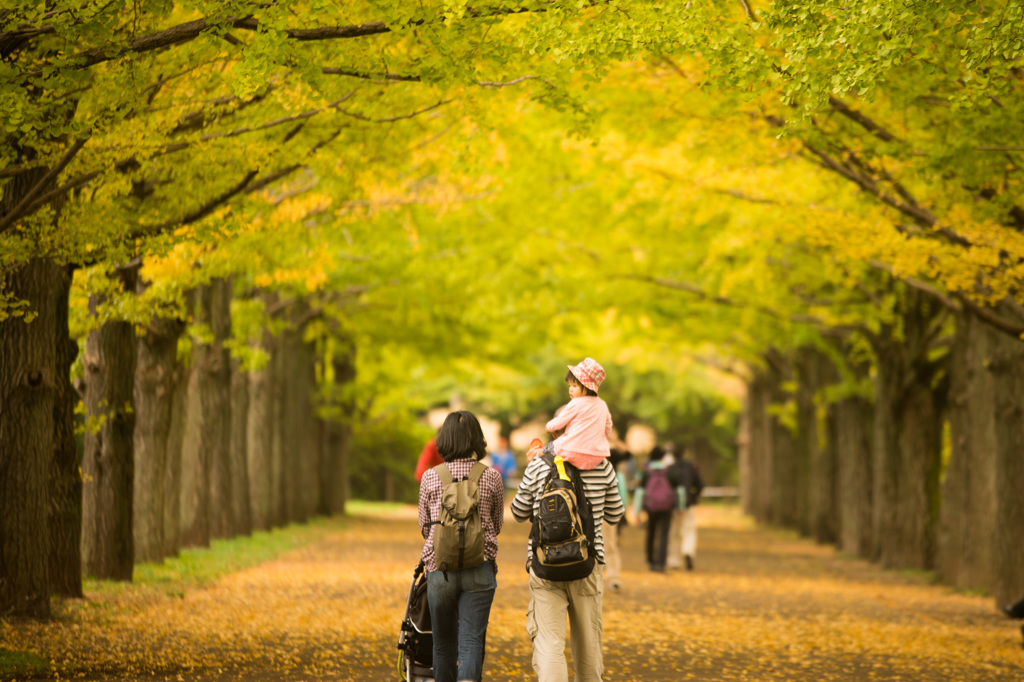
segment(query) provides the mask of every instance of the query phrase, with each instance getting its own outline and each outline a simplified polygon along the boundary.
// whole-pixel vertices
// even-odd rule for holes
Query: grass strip
[[[86,600],[67,599],[54,597],[52,604],[52,623],[101,623],[109,611],[135,608],[150,595],[162,594],[182,598],[188,591],[201,589],[223,577],[275,559],[289,552],[317,542],[348,527],[352,516],[386,514],[401,508],[402,504],[359,501],[351,501],[346,516],[316,517],[306,522],[228,539],[213,539],[208,548],[187,548],[161,562],[138,563],[134,566],[132,582],[87,578],[83,580],[83,589],[87,596]],[[0,647],[0,680],[38,677],[52,673],[50,662],[34,652]],[[9,627],[19,627],[16,621],[0,618],[0,632]]]
[[[38,674],[49,669],[47,661],[34,653],[0,648],[0,679],[17,679]]]

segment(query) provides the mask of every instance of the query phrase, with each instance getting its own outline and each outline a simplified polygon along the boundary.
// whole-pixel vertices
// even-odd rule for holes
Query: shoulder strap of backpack
[[[450,471],[445,463],[442,463],[433,467],[432,468],[439,478],[443,486],[450,484],[453,480]],[[429,520],[430,517],[428,509],[428,521],[422,528],[426,528],[433,525],[438,525],[442,523],[440,519],[433,521]]]
[[[488,467],[477,460],[473,465],[467,477],[471,481],[478,484],[480,479]]]
[[[445,463],[442,463],[432,468],[437,474],[443,486],[444,485],[448,485],[453,481],[451,473],[449,469]]]
[[[570,482],[573,480],[570,474],[572,465],[565,461],[555,455],[545,453],[542,457],[543,461],[549,465],[549,471],[545,479],[546,480],[557,477]]]

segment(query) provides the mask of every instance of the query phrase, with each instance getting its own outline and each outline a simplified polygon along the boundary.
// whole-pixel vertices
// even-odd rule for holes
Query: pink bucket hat
[[[596,394],[606,375],[605,371],[599,363],[588,356],[576,366],[571,365],[567,365],[568,369],[582,385],[591,390]]]

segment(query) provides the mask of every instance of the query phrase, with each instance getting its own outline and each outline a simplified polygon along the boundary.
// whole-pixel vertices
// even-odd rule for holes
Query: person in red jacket
[[[436,447],[436,437],[430,439],[424,447],[419,458],[416,469],[415,476],[417,483],[420,483],[423,476],[426,471],[443,462]]]

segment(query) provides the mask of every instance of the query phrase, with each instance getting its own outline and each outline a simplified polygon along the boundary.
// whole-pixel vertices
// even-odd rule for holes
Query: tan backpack
[[[484,563],[484,539],[480,512],[479,481],[487,467],[477,461],[466,478],[454,481],[447,465],[442,463],[434,468],[443,486],[440,517],[434,531],[433,546],[436,568],[441,571],[458,570],[477,567]]]

